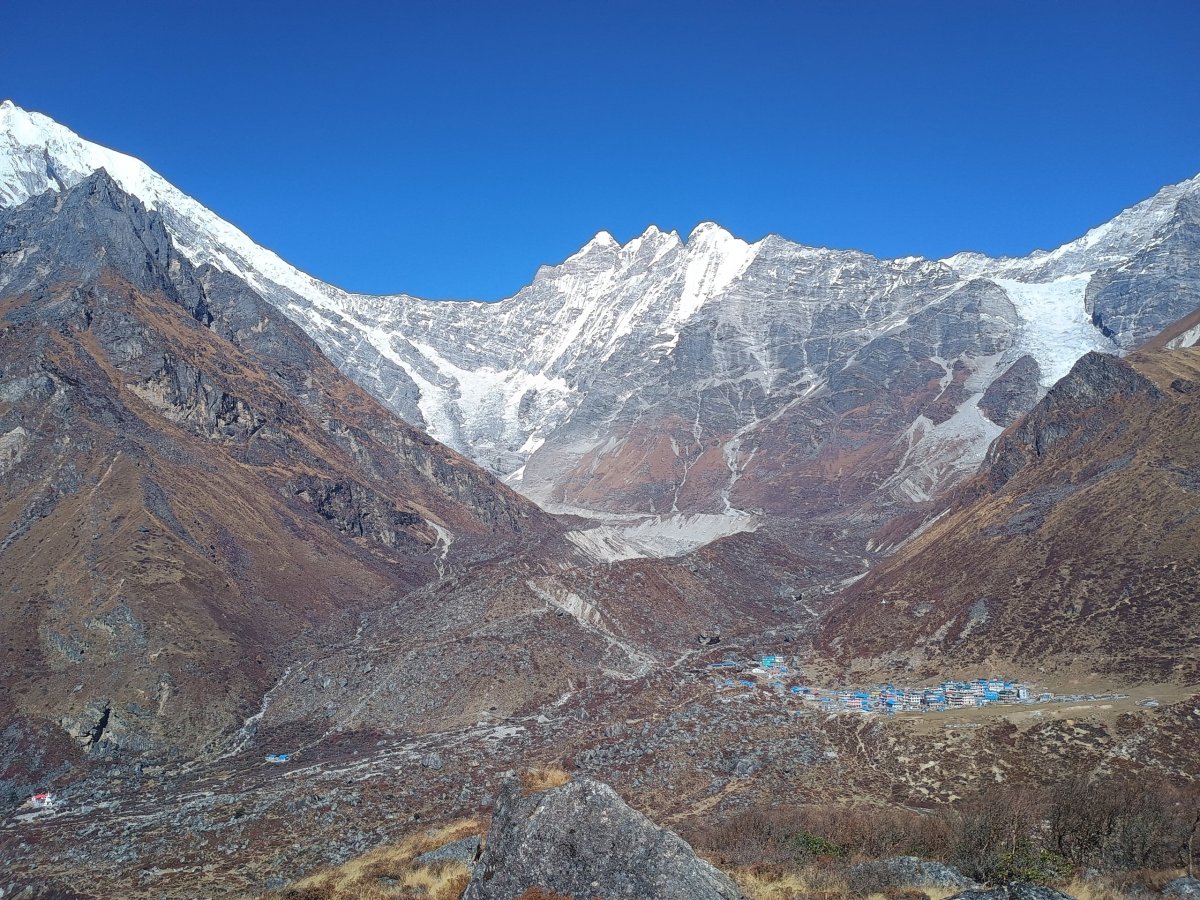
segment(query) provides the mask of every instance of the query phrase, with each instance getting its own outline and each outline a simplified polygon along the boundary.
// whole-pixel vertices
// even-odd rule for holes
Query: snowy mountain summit
[[[0,106],[0,207],[14,207],[45,191],[61,191],[100,168],[161,216],[180,251],[195,264],[210,264],[241,277],[312,336],[335,364],[407,420],[486,467],[550,510],[580,512],[605,524],[580,533],[580,547],[601,558],[681,553],[718,536],[766,527],[782,532],[850,513],[867,528],[933,496],[978,466],[990,442],[1087,352],[1129,350],[1200,307],[1200,177],[1173,185],[1060,248],[1015,259],[961,253],[940,261],[912,257],[885,261],[861,252],[808,247],[771,235],[751,244],[708,222],[686,237],[652,227],[624,245],[603,231],[559,265],[542,267],[528,287],[498,303],[428,301],[405,295],[374,297],[348,293],[297,270],[161,178],[142,162],[91,143],[50,119],[6,102]],[[1177,344],[1195,343],[1200,331],[1180,333]]]

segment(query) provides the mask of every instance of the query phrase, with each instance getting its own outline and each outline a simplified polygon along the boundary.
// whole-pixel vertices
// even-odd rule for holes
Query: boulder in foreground
[[[498,799],[482,857],[476,866],[463,900],[507,900],[535,887],[575,898],[629,898],[665,900],[737,900],[743,896],[731,879],[697,856],[687,842],[633,810],[609,786],[584,777],[559,787],[523,797],[517,779],[507,779]]]

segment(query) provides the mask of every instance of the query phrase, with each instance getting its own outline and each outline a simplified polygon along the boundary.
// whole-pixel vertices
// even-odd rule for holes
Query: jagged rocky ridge
[[[1130,349],[1198,306],[1197,178],[1171,186],[1058,250],[999,260],[968,252],[940,261],[911,258],[881,261],[863,253],[805,247],[773,235],[749,244],[708,223],[687,238],[653,228],[623,246],[603,231],[562,265],[542,267],[530,285],[501,303],[431,302],[404,295],[372,298],[345,292],[299,273],[138,162],[85,141],[44,117],[7,104],[0,108],[0,202],[12,204],[45,190],[57,191],[101,167],[158,213],[185,258],[241,277],[313,336],[331,360],[408,421],[493,471],[549,509],[584,512],[605,522],[576,536],[580,546],[599,558],[677,554],[724,534],[767,527],[785,536],[799,528],[815,541],[823,515],[847,516],[867,527],[934,497],[979,465],[990,442],[1086,352]]]

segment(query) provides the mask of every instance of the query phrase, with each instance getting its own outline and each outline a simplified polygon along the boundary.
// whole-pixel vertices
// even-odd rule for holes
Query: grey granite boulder
[[[629,807],[610,787],[586,777],[547,791],[523,797],[516,779],[506,780],[496,805],[482,856],[473,873],[463,900],[507,900],[535,887],[581,900],[619,898],[635,900],[736,900],[743,896],[735,884],[710,864],[698,858],[688,843]]]
[[[978,888],[978,883],[963,874],[952,866],[911,856],[904,856],[865,863],[853,867],[850,873],[854,882],[872,891],[881,891],[889,887],[909,886],[919,888],[961,889]]]
[[[1076,900],[1072,896],[1050,887],[1022,882],[1013,882],[1002,886],[984,889],[972,889],[956,894],[947,900]]]
[[[1200,898],[1200,879],[1188,876],[1184,876],[1175,879],[1166,885],[1163,891],[1163,896],[1175,898]]]
[[[452,842],[420,855],[415,858],[414,862],[424,865],[428,865],[440,862],[461,862],[469,867],[474,864],[479,854],[481,842],[479,835],[473,835]]]

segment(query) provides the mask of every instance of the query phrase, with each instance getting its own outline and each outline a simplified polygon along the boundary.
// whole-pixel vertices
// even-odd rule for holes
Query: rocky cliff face
[[[426,301],[404,295],[373,297],[349,294],[299,273],[135,160],[86,142],[45,118],[7,105],[0,112],[0,202],[11,203],[73,183],[101,166],[158,214],[184,258],[239,277],[306,330],[340,368],[401,416],[477,462],[547,508],[583,512],[604,522],[580,543],[599,558],[676,554],[723,535],[772,527],[786,543],[820,539],[809,523],[830,514],[871,526],[940,494],[978,466],[990,441],[1087,352],[1130,348],[1196,304],[1191,275],[1200,252],[1194,212],[1200,179],[1174,185],[1059,249],[999,261],[968,252],[943,260],[877,260],[863,253],[808,248],[773,236],[748,244],[712,224],[700,225],[687,239],[652,228],[623,246],[603,232],[561,265],[540,268],[532,283],[509,300],[493,304]]]

